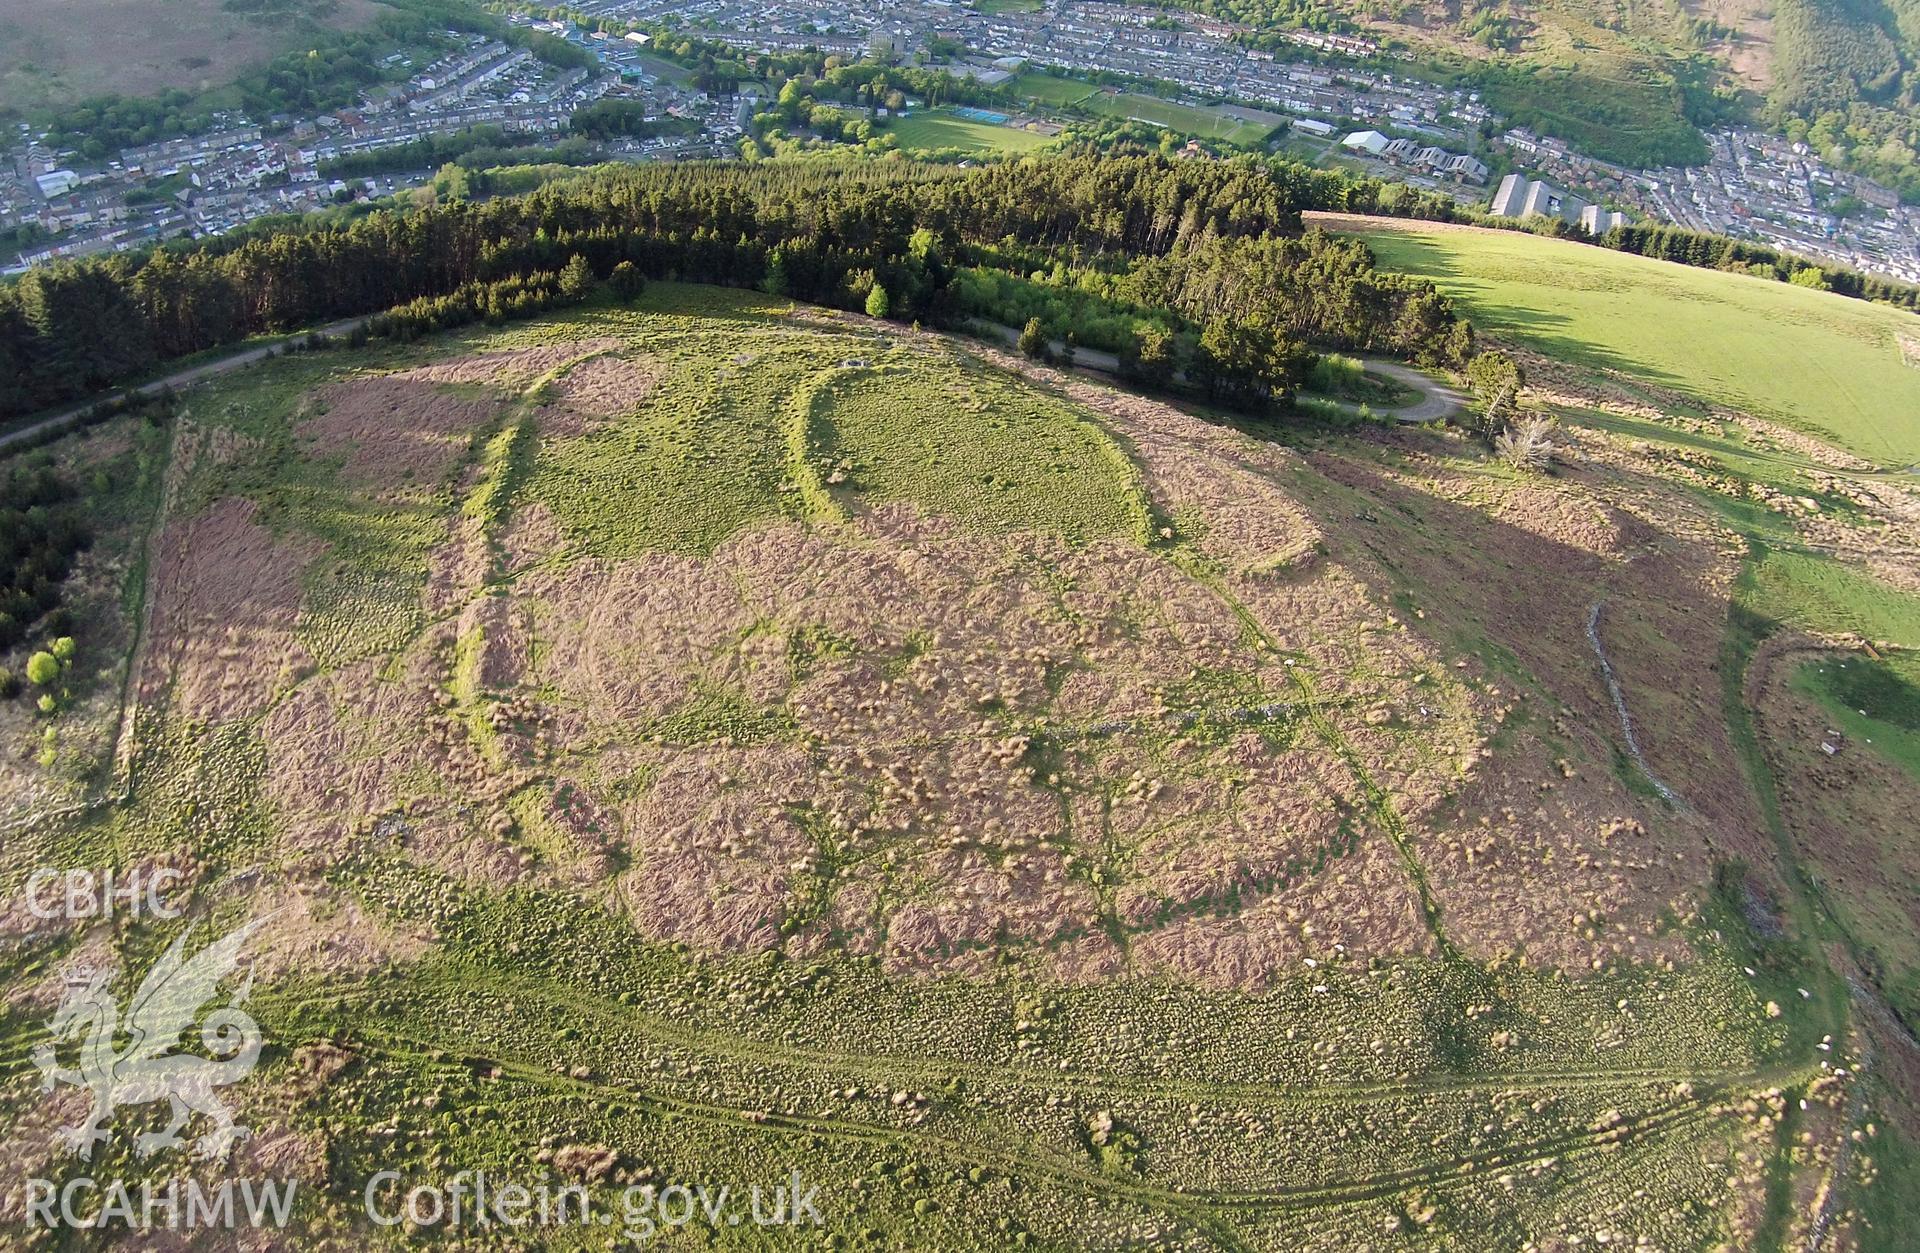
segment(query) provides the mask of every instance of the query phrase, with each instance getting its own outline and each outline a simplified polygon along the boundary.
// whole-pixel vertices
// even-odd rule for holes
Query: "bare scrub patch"
[[[1501,749],[1495,765],[1478,773],[1460,795],[1426,817],[1416,841],[1454,933],[1474,956],[1489,959],[1521,953],[1535,963],[1568,969],[1597,969],[1618,961],[1676,961],[1690,955],[1689,945],[1673,925],[1695,922],[1714,858],[1700,819],[1676,817],[1622,790],[1611,775],[1604,745],[1584,744],[1575,756],[1529,730]]]
[[[93,920],[37,919],[28,914],[23,891],[19,904],[11,908],[6,918],[6,934],[10,942],[25,937],[44,938],[65,931],[78,932],[76,939],[66,951],[58,968],[35,977],[14,979],[4,995],[4,1003],[11,1012],[43,1019],[55,1010],[63,998],[67,974],[81,971],[115,970],[120,962],[112,934],[106,929],[93,924]]]
[[[195,518],[169,523],[157,544],[148,630],[151,641],[142,664],[141,697],[149,707],[167,703],[175,716],[209,722],[249,716],[264,710],[272,695],[312,667],[312,660],[296,638],[295,625],[302,598],[302,572],[322,551],[313,541],[276,537],[256,520],[259,507],[249,500],[224,497]]]
[[[426,580],[422,595],[423,608],[429,615],[438,616],[462,605],[482,588],[492,571],[492,552],[482,519],[459,515],[448,521],[448,539],[428,553]]]
[[[1526,530],[1572,549],[1604,559],[1621,560],[1646,549],[1660,534],[1650,525],[1581,490],[1569,490],[1556,485],[1525,483],[1513,486],[1501,494],[1490,512],[1494,520]]]
[[[1740,559],[1719,546],[1674,541],[1670,535],[1657,553],[1624,565],[1610,589],[1600,629],[1607,655],[1626,693],[1638,739],[1656,774],[1678,792],[1688,807],[1706,816],[1728,849],[1741,851],[1748,834],[1758,830],[1758,814],[1725,722],[1717,662]]]
[[[591,337],[483,353],[413,368],[392,377],[402,380],[449,384],[482,384],[518,391],[571,362],[593,354],[607,352],[624,347],[624,341],[611,337]]]
[[[267,792],[279,806],[290,845],[312,850],[342,847],[350,833],[365,828],[376,815],[397,811],[416,794],[439,789],[442,780],[465,780],[483,773],[484,763],[472,746],[435,718],[438,704],[431,686],[381,677],[381,662],[371,660],[315,677],[275,707],[261,726],[268,750]]]
[[[1326,873],[1303,878],[1232,916],[1201,914],[1182,916],[1134,941],[1130,953],[1140,974],[1167,975],[1202,986],[1229,988],[1264,988],[1312,963],[1334,967],[1380,955],[1432,954],[1433,940],[1398,857],[1384,839],[1375,837],[1332,864]]]
[[[553,574],[538,573],[525,579],[524,592],[536,606],[537,629],[547,648],[544,670],[565,701],[611,733],[673,706],[690,691],[693,676],[751,621],[732,587],[715,578],[708,564],[693,558],[656,555],[626,562],[581,561]]]
[[[870,952],[898,974],[979,971],[992,952],[1014,951],[1060,979],[1102,979],[1133,969],[1138,945],[1152,972],[1211,970],[1209,981],[1262,986],[1315,948],[1311,929],[1273,925],[1320,890],[1351,894],[1349,918],[1327,942],[1363,954],[1428,951],[1404,872],[1369,821],[1349,767],[1309,726],[1288,671],[1251,638],[1233,598],[1124,539],[1077,546],[1050,532],[990,536],[894,503],[831,531],[782,522],[737,534],[707,559],[658,555],[528,570],[500,594],[479,597],[395,660],[362,662],[304,684],[266,720],[270,789],[297,846],[317,851],[367,836],[469,878],[589,884],[623,863],[618,892],[642,931],[709,949]],[[1272,596],[1262,615],[1315,612],[1318,602],[1294,584],[1249,576]],[[1301,586],[1331,598],[1365,591],[1332,568]],[[1419,768],[1411,759],[1382,774],[1407,785]],[[1366,748],[1368,759],[1398,760],[1392,745]],[[560,788],[548,762],[572,762]]]
[[[476,693],[506,692],[516,686],[525,674],[530,648],[527,606],[501,594],[477,599],[468,605],[459,618],[460,646],[459,669],[454,677],[456,693],[464,693],[469,687]]]
[[[1741,423],[1768,443],[1827,468],[1842,471],[1874,472],[1879,468],[1872,462],[1780,424],[1742,415]],[[1920,369],[1920,356],[1908,362]],[[1904,341],[1912,344],[1920,341]]]
[[[307,850],[338,848],[353,835],[372,834],[382,841],[404,843],[408,830],[475,825],[500,829],[508,798],[530,780],[527,770],[502,752],[500,742],[512,722],[488,702],[461,707],[451,689],[463,668],[460,637],[451,622],[425,633],[397,658],[374,658],[315,677],[278,704],[261,725],[268,752],[267,792],[279,807],[290,843]]]
[[[1672,728],[1648,737],[1661,762],[1699,765],[1712,728],[1657,703],[1708,695],[1669,671],[1708,627],[1665,621],[1648,602],[1711,609],[1730,568],[1706,531],[1673,537],[1647,520],[1658,502],[1596,490],[1597,466],[1546,484],[1462,471],[1392,435],[1360,454],[1300,453],[1054,372],[1036,371],[1135,457],[1116,480],[1152,504],[1154,533],[1071,538],[1050,529],[982,530],[907,499],[876,500],[831,525],[766,520],[721,531],[707,555],[641,551],[568,560],[555,516],[542,505],[506,508],[498,537],[455,522],[433,560],[427,602],[440,621],[404,648],[301,684],[264,722],[269,790],[294,847],[312,855],[368,842],[472,880],[608,890],[646,934],[713,951],[860,952],[900,975],[983,972],[1004,959],[1061,980],[1169,974],[1227,987],[1265,987],[1305,964],[1437,952],[1441,934],[1469,954],[1515,951],[1581,971],[1617,956],[1668,960],[1686,949],[1654,924],[1689,909],[1705,857],[1662,863],[1621,833],[1669,828],[1614,775],[1603,738],[1580,744],[1571,774],[1541,742],[1502,731],[1521,700],[1502,671],[1454,667],[1443,623],[1492,631],[1520,670],[1545,672],[1568,707],[1604,714],[1606,695],[1585,663],[1582,598],[1603,582],[1620,600],[1619,631],[1664,633],[1647,647],[1622,636],[1626,680]],[[580,363],[555,389],[599,364],[608,409],[638,399],[620,358]],[[1371,544],[1345,518],[1391,511],[1403,524]],[[1534,909],[1514,905],[1532,874],[1547,878]],[[1478,850],[1482,816],[1500,833],[1499,856]],[[1484,909],[1456,902],[1483,890],[1504,904]]]
[[[426,948],[430,936],[420,932],[399,931],[367,912],[359,903],[317,877],[274,881],[249,897],[249,917],[272,917],[255,948],[257,977],[268,982],[318,971],[340,976],[362,975],[416,959]]]
[[[509,572],[523,570],[564,551],[567,542],[564,530],[549,508],[536,500],[518,502],[502,528],[497,541],[501,552],[504,569]]]
[[[1311,700],[1338,697],[1346,709],[1329,717],[1404,819],[1413,820],[1454,787],[1479,759],[1487,708],[1448,677],[1436,654],[1385,610],[1365,581],[1337,563],[1319,563],[1326,533],[1288,489],[1307,469],[1301,458],[1286,449],[1200,419],[1164,403],[1120,393],[995,352],[994,360],[1042,377],[1102,416],[1136,450],[1155,506],[1173,522],[1158,538],[1185,540],[1227,567],[1219,588],[1257,633],[1256,647],[1303,653],[1309,664],[1297,671],[1277,670],[1270,689]]]
[[[1369,496],[1374,508],[1346,536],[1391,572],[1436,626],[1496,644],[1569,711],[1568,721],[1596,728],[1618,723],[1584,628],[1594,603],[1605,600],[1604,639],[1655,771],[1729,833],[1755,831],[1757,819],[1721,722],[1719,681],[1708,663],[1717,656],[1739,552],[1739,544],[1674,493],[1639,485],[1625,490],[1606,474],[1571,476],[1519,496],[1510,487],[1421,455],[1390,466],[1368,457],[1327,453],[1312,458],[1331,480]],[[1666,523],[1655,530],[1639,517],[1663,509]]]
[[[496,402],[459,396],[408,374],[364,379],[330,385],[318,390],[311,399],[316,412],[296,427],[296,433],[317,457],[344,456],[343,473],[356,485],[388,491],[410,484],[429,488],[441,482],[465,452],[473,435],[495,421],[500,410]]]
[[[235,1172],[247,1177],[286,1180],[296,1179],[312,1187],[324,1186],[328,1177],[328,1137],[317,1131],[303,1131],[281,1126],[269,1128],[241,1143],[233,1159]],[[191,1247],[183,1240],[182,1249]]]
[[[662,372],[651,364],[622,357],[596,356],[576,365],[552,386],[553,401],[541,407],[536,416],[543,435],[553,438],[567,438],[590,434],[608,420],[635,411],[643,404],[661,378]]]
[[[1396,439],[1371,452],[1354,449],[1309,454],[1328,481],[1316,491],[1354,519],[1336,538],[1344,564],[1399,600],[1399,631],[1368,632],[1369,650],[1410,634],[1477,652],[1455,663],[1486,739],[1438,705],[1433,678],[1396,692],[1391,681],[1373,694],[1352,743],[1400,806],[1452,941],[1477,957],[1524,951],[1532,961],[1577,970],[1628,960],[1679,961],[1689,950],[1675,924],[1695,918],[1713,862],[1735,857],[1770,865],[1755,807],[1722,718],[1722,694],[1715,670],[1740,548],[1713,520],[1657,479],[1590,462],[1545,483],[1516,483],[1431,454],[1425,441]],[[1604,602],[1601,632],[1650,766],[1682,798],[1675,808],[1664,804],[1621,745],[1619,725],[1584,627],[1594,604]],[[1406,674],[1420,650],[1381,670]],[[1297,609],[1262,616],[1310,621]]]
[[[1198,532],[1194,540],[1202,551],[1249,573],[1277,572],[1293,567],[1309,558],[1321,536],[1309,518],[1271,481],[1218,456],[1194,455],[1153,438],[1141,446],[1157,502],[1178,505],[1166,511]]]
[[[1783,819],[1803,859],[1816,872],[1824,901],[1840,917],[1855,947],[1870,964],[1871,973],[1903,1015],[1914,1011],[1914,978],[1920,970],[1920,942],[1915,939],[1920,912],[1920,851],[1913,841],[1913,776],[1863,735],[1848,735],[1795,678],[1809,668],[1866,664],[1860,653],[1835,649],[1805,636],[1786,634],[1761,644],[1748,668],[1747,693],[1776,782]]]
[[[778,747],[681,755],[661,770],[659,780],[625,815],[626,836],[638,867],[620,885],[639,929],[656,937],[686,940],[707,948],[739,951],[772,948],[787,910],[787,880],[812,845],[782,802],[803,789],[810,769],[805,753]]]
[[[591,710],[658,711],[649,723],[667,755],[628,835],[647,833],[626,887],[638,917],[647,894],[665,895],[653,913],[693,922],[707,942],[764,944],[784,929],[801,952],[832,945],[877,954],[894,971],[968,970],[996,948],[1029,949],[1059,977],[1100,977],[1128,966],[1114,930],[1149,933],[1197,914],[1236,910],[1340,870],[1358,800],[1345,765],[1277,708],[1298,696],[1279,667],[1249,644],[1233,604],[1164,561],[1119,540],[1073,549],[1056,537],[1024,532],[994,542],[900,504],[861,517],[851,538],[785,524],[737,536],[706,562],[655,559],[571,576],[539,593],[554,609],[540,672]],[[686,824],[689,781],[712,780],[709,762],[764,738],[811,747],[811,767],[758,803],[762,780],[726,771],[739,806],[714,810],[705,825],[728,833],[714,846]],[[1265,981],[1298,951],[1299,932],[1284,942],[1254,927],[1224,969]],[[1355,950],[1408,952],[1400,910],[1355,915]],[[578,576],[581,587],[622,589],[584,611],[559,590]],[[1120,917],[1087,876],[1095,869],[1129,903]],[[581,674],[618,674],[618,688],[581,689]],[[724,629],[688,633],[700,621]]]

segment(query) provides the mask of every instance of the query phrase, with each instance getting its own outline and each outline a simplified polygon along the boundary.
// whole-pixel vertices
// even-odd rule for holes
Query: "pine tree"
[[[1050,356],[1049,342],[1044,325],[1038,316],[1029,319],[1018,338],[1017,347],[1022,354],[1033,360],[1047,360]]]
[[[760,285],[762,291],[771,296],[784,297],[790,294],[791,289],[784,250],[776,247],[768,255],[765,275]]]
[[[584,257],[575,252],[562,270],[559,281],[559,291],[562,298],[569,302],[577,302],[585,299],[593,287],[593,274]]]
[[[868,316],[876,318],[884,318],[888,315],[890,304],[886,288],[876,283],[869,294],[865,303],[865,311]]]

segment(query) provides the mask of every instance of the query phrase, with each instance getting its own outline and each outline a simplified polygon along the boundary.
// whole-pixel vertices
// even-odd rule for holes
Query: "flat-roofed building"
[[[1608,210],[1598,205],[1588,205],[1581,211],[1579,222],[1591,235],[1598,237],[1617,227],[1623,227],[1631,224],[1629,217],[1623,212]]]
[[[1515,172],[1504,177],[1493,198],[1490,214],[1497,217],[1522,218],[1536,215],[1559,219],[1571,224],[1580,222],[1582,212],[1589,207],[1584,200],[1541,180],[1532,180]]]

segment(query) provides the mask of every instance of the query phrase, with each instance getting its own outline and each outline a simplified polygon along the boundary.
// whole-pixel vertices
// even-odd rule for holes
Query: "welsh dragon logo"
[[[95,1145],[109,1138],[107,1127],[119,1107],[167,1102],[170,1120],[163,1129],[136,1136],[135,1149],[142,1158],[182,1143],[181,1131],[195,1112],[211,1120],[214,1127],[195,1142],[199,1157],[222,1158],[237,1141],[251,1134],[220,1101],[215,1090],[246,1079],[258,1061],[263,1037],[256,1021],[240,1007],[252,989],[252,971],[224,1006],[211,1011],[200,1024],[200,1042],[213,1059],[175,1052],[205,1005],[235,969],[247,938],[267,920],[261,917],[187,957],[184,950],[192,928],[178,936],[145,975],[122,1020],[116,1000],[105,990],[109,973],[83,971],[69,977],[65,995],[49,1024],[54,1039],[33,1052],[45,1092],[62,1083],[89,1089],[94,1101],[88,1118],[59,1132],[63,1146],[90,1160]],[[58,1042],[79,1038],[78,1068],[63,1068],[57,1061]]]

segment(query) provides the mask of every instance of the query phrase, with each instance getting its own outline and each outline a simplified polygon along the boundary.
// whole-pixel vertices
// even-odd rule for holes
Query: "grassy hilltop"
[[[213,928],[273,909],[251,1002],[272,1047],[240,1101],[264,1148],[224,1169],[298,1173],[303,1247],[405,1243],[358,1217],[371,1173],[572,1178],[606,1199],[636,1184],[781,1182],[796,1165],[819,1188],[827,1231],[716,1233],[715,1242],[880,1247],[1505,1247],[1581,1242],[1788,1248],[1817,1221],[1891,1248],[1907,1186],[1891,1098],[1829,1072],[1886,1056],[1837,977],[1795,939],[1814,922],[1785,863],[1810,760],[1774,760],[1717,665],[1742,614],[1806,573],[1758,564],[1736,529],[1789,548],[1798,525],[1745,490],[1825,491],[1789,449],[1606,410],[1567,414],[1568,470],[1534,479],[1432,432],[1353,434],[1223,422],[968,343],[756,295],[656,282],[632,308],[603,305],[406,345],[290,356],[188,392],[170,428],[111,425],[56,447],[59,461],[151,526],[104,533],[51,763],[9,755],[10,782],[84,794],[129,701],[131,791],[6,839],[8,886],[45,860],[178,865]],[[139,970],[178,925],[143,921],[100,940],[62,924],[28,927],[5,958],[16,1038],[39,1039],[45,981],[81,953]],[[1856,935],[1892,935],[1904,908],[1866,839],[1829,886]],[[1793,653],[1762,708],[1791,720],[1858,691]],[[1592,606],[1646,758],[1628,757],[1586,633]],[[24,1128],[42,1099],[30,1066],[0,1083],[0,1120]],[[117,1140],[85,1169],[132,1178],[164,1171]],[[1859,1192],[1864,1152],[1832,1156],[1869,1122],[1886,1180]],[[23,702],[0,708],[0,736],[39,749],[39,723]],[[20,1137],[25,1166],[62,1177],[83,1165]],[[1900,703],[1867,705],[1851,736],[1911,717]],[[1860,580],[1855,563],[1802,547],[1796,559]],[[601,1247],[603,1232],[554,1231],[554,1247]],[[1748,781],[1778,767],[1779,797],[1757,801]],[[1882,773],[1883,795],[1913,796],[1914,779]]]

